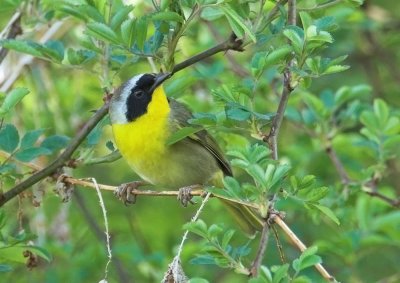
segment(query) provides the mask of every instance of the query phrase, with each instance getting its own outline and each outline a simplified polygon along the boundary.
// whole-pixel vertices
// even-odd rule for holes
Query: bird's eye
[[[145,91],[139,90],[138,90],[133,93],[135,97],[140,98],[143,96],[144,92]]]

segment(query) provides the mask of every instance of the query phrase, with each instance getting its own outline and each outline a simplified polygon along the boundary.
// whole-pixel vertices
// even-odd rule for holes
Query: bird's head
[[[112,124],[125,124],[133,121],[147,112],[149,104],[151,103],[153,97],[153,93],[161,86],[163,82],[172,75],[169,73],[162,73],[158,74],[150,73],[145,74],[140,74],[133,77],[122,84],[115,92],[112,98],[109,111]]]

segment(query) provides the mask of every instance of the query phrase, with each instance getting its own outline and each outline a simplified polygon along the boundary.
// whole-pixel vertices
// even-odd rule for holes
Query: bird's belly
[[[146,181],[152,184],[165,187],[176,188],[197,184],[206,184],[219,170],[218,166],[213,156],[204,148],[198,144],[193,142],[181,141],[171,146],[167,147],[165,142],[169,134],[164,126],[158,130],[153,127],[145,129],[139,130],[137,125],[123,124],[125,125],[113,125],[114,136],[118,147],[123,157],[137,174]]]

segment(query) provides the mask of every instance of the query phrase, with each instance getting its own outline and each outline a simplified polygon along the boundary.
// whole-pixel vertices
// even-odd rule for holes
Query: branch
[[[282,219],[277,213],[273,213],[270,217],[270,220],[275,222],[292,241],[295,246],[302,252],[304,252],[307,248],[304,244],[297,236],[286,224]],[[325,268],[320,264],[316,264],[315,267],[318,271],[323,277],[325,279],[329,282],[336,282],[335,278],[327,272]]]
[[[8,35],[7,33],[6,39],[12,39],[21,34],[22,34],[22,31],[20,23],[21,23],[21,12],[17,11],[13,16],[7,25],[1,33],[0,35],[0,39],[2,39],[4,35],[7,31],[8,29]],[[2,47],[0,51],[0,65],[6,56],[9,50],[3,47]]]
[[[294,89],[291,85],[291,77],[292,77],[290,69],[294,63],[294,59],[291,59],[287,64],[283,74],[283,88],[281,98],[279,103],[277,112],[272,122],[272,125],[269,134],[264,137],[264,141],[268,143],[271,150],[273,159],[276,160],[278,159],[278,138],[280,129],[283,119],[287,104],[291,93]],[[296,25],[296,0],[289,0],[288,3],[288,25]]]
[[[373,178],[372,180],[367,183],[363,186],[362,191],[363,191],[372,197],[375,197],[380,199],[389,204],[395,208],[400,208],[400,199],[392,199],[384,195],[379,192],[377,186],[379,181],[377,178]]]
[[[331,160],[339,175],[341,179],[342,184],[346,187],[349,185],[350,181],[349,175],[348,174],[345,169],[343,164],[338,157],[336,152],[332,146],[331,144],[330,144],[326,146],[325,150],[327,154]]]
[[[66,163],[70,158],[75,151],[84,140],[86,137],[97,124],[107,113],[109,104],[105,103],[95,114],[83,127],[79,132],[75,138],[73,138],[63,153],[55,160],[49,165],[31,176],[0,196],[0,207],[16,196],[24,191],[31,186],[54,173]]]
[[[262,232],[259,245],[259,249],[258,249],[256,257],[252,264],[252,266],[250,270],[250,273],[251,277],[256,277],[258,276],[258,272],[261,266],[268,242],[269,236],[269,231],[270,225],[269,227],[268,221],[264,221],[263,226]]]
[[[173,70],[171,71],[171,75],[193,64],[203,60],[206,58],[210,57],[220,52],[224,52],[229,50],[242,51],[244,50],[242,46],[243,42],[242,40],[238,39],[237,39],[236,35],[232,34],[229,38],[229,39],[215,46],[188,59],[174,66]]]

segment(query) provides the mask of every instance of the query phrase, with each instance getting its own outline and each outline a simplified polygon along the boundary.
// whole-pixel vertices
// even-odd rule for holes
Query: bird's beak
[[[150,90],[150,93],[153,93],[156,88],[162,84],[165,80],[169,79],[172,75],[173,74],[169,72],[167,73],[163,73],[157,74],[155,81],[153,85]]]

